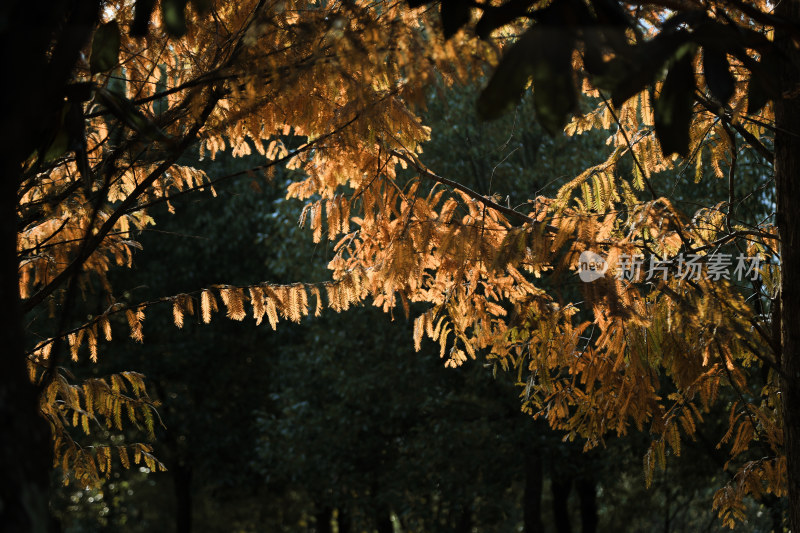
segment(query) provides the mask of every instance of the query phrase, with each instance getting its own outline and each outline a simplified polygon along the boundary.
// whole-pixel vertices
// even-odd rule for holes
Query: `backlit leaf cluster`
[[[129,2],[108,2],[86,63],[75,69],[75,98],[65,101],[63,135],[30,157],[20,189],[20,289],[28,310],[60,316],[72,282],[81,297],[99,291],[106,303],[95,316],[50,334],[30,349],[31,378],[45,385],[42,408],[54,428],[58,464],[87,483],[107,474],[113,455],[125,466],[142,461],[151,469],[159,467],[147,444],[87,451],[70,438],[69,427],[123,429],[123,419],[152,433],[155,414],[141,376],[131,373],[73,384],[57,345],[69,350],[71,360],[100,357],[113,329],[126,330],[137,341],[144,340],[147,307],[168,304],[179,328],[189,319],[208,323],[215,313],[271,325],[368,302],[392,314],[425,307],[414,319],[414,346],[430,337],[448,367],[479,357],[518,376],[523,409],[592,448],[634,430],[650,432],[652,444],[643,461],[646,480],[697,433],[709,411],[730,395],[728,432],[720,441],[737,469],[732,483],[720,489],[714,502],[727,524],[740,517],[744,495],[785,494],[785,470],[770,317],[754,311],[753,288],[722,279],[617,279],[613,270],[597,281],[582,284],[576,275],[580,253],[592,250],[613,265],[622,254],[642,254],[672,261],[681,253],[708,254],[732,247],[763,262],[761,277],[769,294],[778,275],[776,229],[769,223],[744,226],[724,203],[685,214],[660,193],[659,173],[689,167],[699,180],[707,161],[718,178],[728,177],[737,153],[736,136],[766,143],[771,115],[769,88],[759,86],[771,29],[745,10],[728,9],[726,2],[664,22],[673,13],[656,3],[619,4],[610,1],[492,2],[475,12],[445,1],[440,12],[393,2],[313,2],[291,1],[218,2],[183,29],[164,1],[145,37],[130,36],[137,14]],[[322,283],[215,285],[145,303],[116,296],[107,276],[112,266],[132,267],[137,234],[155,224],[147,208],[188,192],[212,195],[214,182],[231,178],[195,168],[180,158],[196,143],[201,157],[260,154],[265,163],[249,172],[257,178],[283,163],[300,177],[287,188],[287,197],[307,203],[300,220],[316,241],[332,240],[331,280]],[[610,157],[563,181],[554,198],[534,197],[516,209],[424,166],[424,143],[431,133],[418,116],[433,87],[479,76],[499,62],[477,106],[486,117],[496,116],[532,84],[537,117],[549,131],[578,135],[592,129],[606,130]],[[711,42],[720,36],[736,43],[734,53]],[[634,69],[642,53],[654,57],[644,71]],[[750,377],[763,369],[767,377],[756,391]],[[592,101],[594,108],[579,110],[578,102]],[[625,24],[634,17],[643,22],[631,29]],[[111,52],[119,36],[117,64]],[[748,450],[766,451],[754,460]]]

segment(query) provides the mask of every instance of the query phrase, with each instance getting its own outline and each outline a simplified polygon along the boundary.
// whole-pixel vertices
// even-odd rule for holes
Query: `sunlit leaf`
[[[705,47],[703,51],[703,66],[706,83],[711,93],[717,100],[723,104],[727,103],[733,94],[735,89],[735,81],[730,71],[728,60],[725,52],[708,47]]]
[[[689,147],[689,129],[693,113],[695,79],[692,48],[687,47],[680,58],[672,65],[662,87],[661,93],[654,107],[655,117],[655,129],[664,154],[669,155],[673,153],[677,153],[682,156],[688,155]]]
[[[103,72],[114,69],[118,64],[118,60],[120,44],[120,30],[117,21],[113,20],[98,27],[93,36],[90,60],[90,69],[92,73]]]

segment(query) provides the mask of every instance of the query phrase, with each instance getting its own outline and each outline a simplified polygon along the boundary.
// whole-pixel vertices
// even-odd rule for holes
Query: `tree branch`
[[[151,172],[120,204],[97,231],[91,237],[87,234],[87,241],[73,261],[44,287],[21,304],[23,314],[28,312],[41,302],[82,267],[84,263],[99,246],[116,223],[146,190],[167,170],[176,162],[189,146],[196,141],[197,135],[216,106],[222,95],[218,89],[212,92],[199,118],[183,140],[177,145],[170,156]]]
[[[426,168],[417,158],[412,155],[394,150],[390,150],[391,155],[406,162],[416,170],[421,176],[451,187],[464,193],[487,207],[502,213],[507,216],[518,220],[524,223],[528,223],[538,225],[542,223],[522,213],[497,203],[460,183],[438,175]],[[548,231],[557,232],[557,228],[549,225],[545,227]]]
[[[184,195],[211,187],[221,182],[237,177],[255,172],[262,171],[285,162],[302,153],[307,151],[316,146],[321,142],[342,131],[353,123],[360,117],[357,113],[354,117],[342,125],[327,133],[307,143],[284,156],[264,164],[251,167],[247,169],[222,176],[212,180],[207,183],[184,189],[170,196],[161,197],[146,203],[137,205],[128,209],[124,214],[128,214],[156,205],[163,203]]]
[[[746,130],[741,123],[731,123],[730,117],[724,107],[708,99],[698,91],[695,91],[695,96],[698,102],[708,111],[719,117],[726,124],[732,127],[742,136],[745,141],[769,162],[774,161],[774,153],[770,150],[757,138],[753,134]]]

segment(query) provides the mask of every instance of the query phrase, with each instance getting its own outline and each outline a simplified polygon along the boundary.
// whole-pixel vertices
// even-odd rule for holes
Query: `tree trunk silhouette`
[[[338,529],[339,533],[350,533],[352,526],[351,520],[349,512],[346,508],[339,508],[338,511],[337,521]]]
[[[0,117],[0,211],[0,297],[2,303],[3,347],[0,357],[0,489],[0,530],[18,533],[59,531],[59,527],[49,513],[49,484],[52,462],[52,447],[49,426],[40,415],[38,389],[29,381],[25,358],[25,331],[21,314],[18,279],[17,239],[18,221],[16,209],[21,165],[42,142],[42,131],[46,131],[63,102],[64,89],[81,49],[86,42],[99,15],[99,2],[95,0],[75,1],[38,1],[4,0],[0,9],[0,17],[6,22],[0,32],[0,47],[6,79],[0,86],[0,99],[6,104]]]
[[[318,533],[332,533],[332,508],[328,506],[322,506],[317,512],[315,516],[316,521],[315,532]]]
[[[176,506],[176,533],[191,533],[192,529],[192,470],[190,465],[180,458],[175,463],[172,468]]]
[[[473,519],[471,507],[470,505],[465,505],[461,510],[453,533],[471,533],[473,525]]]
[[[569,516],[568,501],[572,486],[572,477],[559,476],[557,480],[554,475],[551,483],[552,489],[554,519],[554,523],[557,533],[571,533],[571,526]]]
[[[525,457],[525,484],[523,496],[523,501],[524,533],[542,533],[544,530],[541,517],[541,505],[543,486],[543,468],[541,456],[534,451],[528,451]]]
[[[3,352],[0,358],[0,455],[0,531],[19,532],[42,532],[55,530],[49,523],[49,479],[52,462],[52,447],[48,425],[40,414],[37,388],[28,380],[24,354],[25,350],[24,331],[19,309],[18,283],[16,255],[16,191],[14,175],[5,167],[0,178],[3,184],[0,193],[0,252],[4,258],[0,276],[0,300],[3,310]]]
[[[379,533],[393,533],[394,530],[391,518],[391,513],[389,509],[381,505],[376,513],[376,528]]]
[[[598,522],[598,514],[596,492],[596,484],[593,476],[586,476],[577,480],[575,485],[580,501],[581,529],[582,533],[596,533]]]
[[[800,408],[800,301],[800,219],[797,215],[797,203],[800,197],[800,103],[797,92],[800,76],[796,65],[800,65],[800,54],[787,30],[779,26],[775,31],[775,42],[784,56],[779,60],[781,65],[777,74],[783,96],[775,100],[775,152],[774,165],[777,201],[777,211],[776,216],[781,244],[781,279],[780,312],[781,332],[779,361],[782,373],[781,380],[782,412],[784,424],[784,448],[787,460],[789,503],[789,526],[792,531],[800,531]],[[800,0],[784,0],[776,4],[776,14],[793,28],[800,20]]]

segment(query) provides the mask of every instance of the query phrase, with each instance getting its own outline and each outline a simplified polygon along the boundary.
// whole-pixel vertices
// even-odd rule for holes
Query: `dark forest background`
[[[182,330],[173,326],[170,306],[149,310],[142,345],[121,337],[108,346],[99,364],[87,363],[77,370],[88,376],[133,369],[145,373],[150,392],[161,402],[155,447],[168,472],[117,469],[99,490],[84,490],[54,470],[55,508],[66,532],[369,532],[472,532],[717,531],[723,529],[711,508],[714,491],[727,482],[724,451],[715,447],[724,431],[724,413],[710,413],[698,440],[686,443],[680,457],[669,456],[668,466],[646,490],[642,466],[649,435],[607,436],[606,447],[583,453],[583,442],[572,442],[521,412],[516,374],[491,367],[479,359],[455,369],[445,369],[436,344],[414,353],[411,322],[402,314],[390,316],[368,306],[337,315],[331,312],[299,324],[281,322],[277,331],[248,319],[237,323],[217,314],[209,325],[188,318]],[[283,168],[268,176],[249,174],[220,186],[216,201],[189,195],[173,201],[175,212],[155,215],[158,224],[143,233],[134,271],[115,271],[112,280],[121,302],[136,302],[224,283],[324,281],[332,243],[313,244],[310,233],[296,226],[302,204],[284,200],[285,185],[298,177]],[[473,110],[477,89],[439,90],[431,96],[426,122],[434,133],[421,158],[431,169],[512,206],[539,194],[550,195],[580,171],[605,159],[605,135],[601,132],[573,138],[547,136],[533,120],[532,102],[526,100],[499,122],[479,123]],[[727,185],[707,176],[697,185],[693,174],[664,176],[688,211],[727,196]],[[776,501],[751,502],[742,531],[768,531],[779,527],[783,510]],[[220,157],[192,163],[207,170],[212,178],[262,163],[255,158]],[[739,162],[743,188],[760,171],[757,160]],[[134,432],[111,435],[117,444],[146,438]],[[757,199],[749,215],[756,220],[762,199]],[[567,297],[578,288],[562,284],[561,291]],[[92,439],[75,433],[89,446]]]

